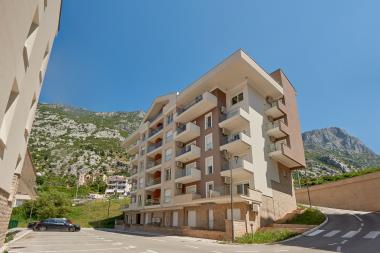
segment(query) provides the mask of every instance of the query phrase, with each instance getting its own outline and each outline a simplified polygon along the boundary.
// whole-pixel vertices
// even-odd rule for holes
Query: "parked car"
[[[47,231],[45,230],[54,231],[68,231],[73,232],[78,231],[80,230],[80,226],[76,224],[73,224],[69,219],[65,218],[50,218],[41,221],[37,223],[33,226],[31,223],[30,225],[34,227],[32,227],[34,231]]]

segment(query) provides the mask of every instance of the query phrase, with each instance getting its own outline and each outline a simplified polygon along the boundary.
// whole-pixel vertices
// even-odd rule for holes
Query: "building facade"
[[[125,176],[115,175],[113,176],[109,176],[106,181],[107,187],[105,191],[105,195],[114,195],[116,194],[120,196],[125,196],[129,195],[130,189],[130,187],[128,183],[127,184],[127,179]]]
[[[21,205],[26,201],[35,199],[37,197],[36,184],[36,170],[33,164],[33,162],[28,149],[25,155],[23,166],[19,180],[18,185],[18,187],[16,193],[14,194],[13,207],[17,207]]]
[[[290,82],[281,70],[268,74],[247,55],[241,49],[240,49],[180,93],[175,93],[159,97],[153,102],[138,130],[127,139],[125,146],[131,158],[130,162],[131,204],[124,209],[126,225],[136,229],[140,227],[169,228],[176,231],[185,229],[219,231],[227,239],[231,229],[231,220],[234,219],[235,235],[240,235],[269,224],[295,209],[296,205],[291,173],[295,169],[305,168],[305,160],[296,101],[296,92]]]
[[[21,1],[5,0],[0,2],[0,249],[7,230],[13,200],[18,187],[18,182],[21,175],[28,141],[40,92],[47,66],[53,42],[58,31],[61,5],[61,1],[33,0]]]

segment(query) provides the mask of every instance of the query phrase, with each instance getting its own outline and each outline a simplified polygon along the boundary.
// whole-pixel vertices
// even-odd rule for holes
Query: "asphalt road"
[[[251,253],[284,252],[305,252],[309,253],[318,252],[358,252],[363,253],[380,252],[380,213],[354,213],[345,211],[327,210],[330,222],[305,236],[300,237],[290,241],[278,244],[270,245],[240,245],[222,244],[212,240],[187,237],[169,236],[140,235],[124,234],[120,233],[95,230],[83,230],[79,232],[72,233],[68,232],[32,232],[21,239],[10,244],[9,253],[77,253],[84,252],[107,253],[111,252],[152,253],[192,253],[195,251],[201,253]]]

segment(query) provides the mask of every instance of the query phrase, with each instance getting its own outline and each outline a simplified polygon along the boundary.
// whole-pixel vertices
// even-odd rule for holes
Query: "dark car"
[[[80,230],[80,226],[72,223],[69,219],[63,218],[50,218],[41,221],[35,224],[33,228],[34,231],[47,231],[45,230],[54,231],[68,231],[73,232],[78,231]]]

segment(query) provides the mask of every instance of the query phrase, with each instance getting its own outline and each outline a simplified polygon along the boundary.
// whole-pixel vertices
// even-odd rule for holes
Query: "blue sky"
[[[207,0],[179,1],[64,0],[61,21],[61,28],[54,45],[40,101],[47,103],[62,103],[98,111],[121,111],[146,110],[156,96],[182,89],[240,47],[269,72],[281,67],[297,89],[299,110],[303,130],[335,126],[342,127],[359,138],[380,154],[380,137],[379,133],[380,117],[379,107],[380,41],[380,1],[321,0],[317,1],[237,1]]]

